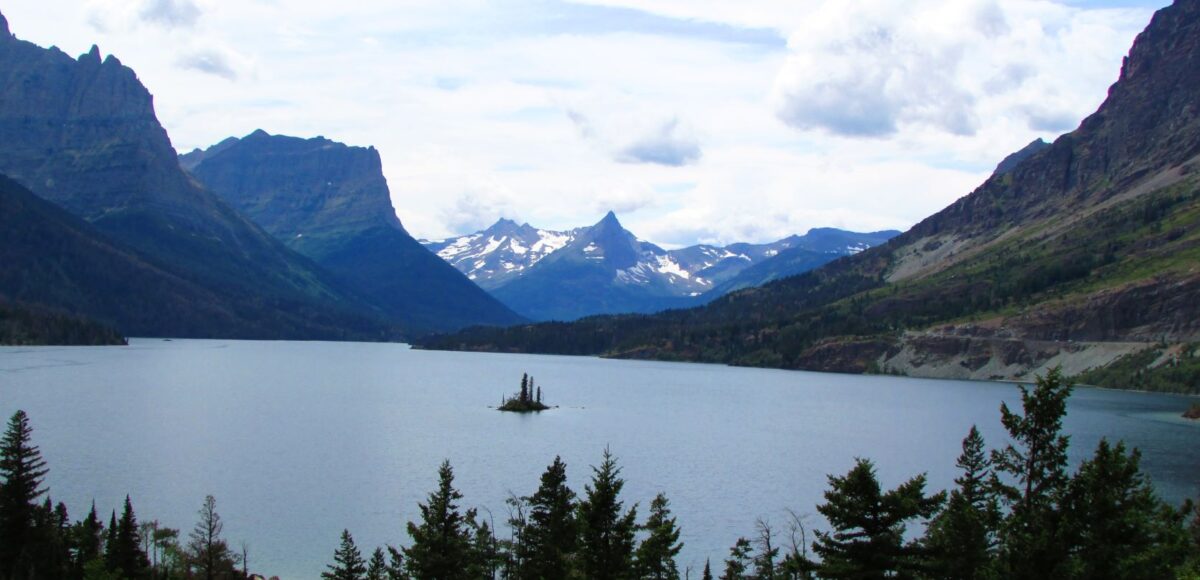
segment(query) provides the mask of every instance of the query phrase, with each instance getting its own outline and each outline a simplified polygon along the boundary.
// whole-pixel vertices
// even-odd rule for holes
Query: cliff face
[[[204,152],[189,154],[194,176],[277,239],[331,271],[345,283],[408,326],[421,330],[448,330],[476,324],[506,324],[520,322],[520,318],[421,245],[404,230],[393,207],[378,152],[373,148],[351,147],[319,137],[311,139],[269,135],[260,130],[240,139],[228,139]]]
[[[6,31],[0,35],[0,172],[93,225],[96,229],[174,275],[218,296],[219,300],[269,337],[308,337],[302,325],[274,333],[266,321],[292,317],[303,311],[315,318],[343,319],[347,329],[362,329],[368,306],[303,258],[285,248],[182,171],[166,133],[155,117],[152,97],[132,71],[112,56],[101,59],[98,47],[74,60],[55,48],[45,49],[17,39]],[[186,330],[172,326],[169,317],[162,317],[164,324],[152,332],[167,335]],[[383,326],[370,323],[372,337]]]

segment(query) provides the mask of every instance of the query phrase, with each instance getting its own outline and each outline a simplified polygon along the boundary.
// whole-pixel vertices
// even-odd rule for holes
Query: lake
[[[128,347],[0,347],[0,410],[5,420],[18,408],[28,412],[50,473],[47,479],[54,501],[66,501],[75,520],[95,501],[105,520],[129,492],[140,520],[156,519],[187,534],[207,493],[215,496],[230,546],[248,542],[251,570],[284,578],[315,579],[331,560],[342,528],[348,528],[365,554],[380,544],[406,544],[405,522],[418,518],[418,505],[435,486],[437,465],[449,458],[465,501],[499,524],[507,517],[505,497],[532,494],[542,471],[559,454],[567,464],[572,488],[579,494],[608,446],[624,468],[626,505],[638,503],[640,521],[656,492],[666,491],[684,534],[680,565],[699,571],[708,557],[717,569],[739,535],[751,535],[760,517],[783,529],[789,508],[808,516],[811,527],[830,473],[844,474],[859,456],[875,459],[882,482],[889,487],[927,470],[933,490],[951,487],[962,437],[976,423],[992,448],[1006,442],[997,411],[1002,400],[1019,409],[1018,387],[1010,384],[843,375],[575,357],[429,352],[394,344],[134,339]],[[1123,439],[1143,450],[1143,465],[1163,496],[1174,502],[1200,494],[1200,425],[1178,418],[1195,398],[1078,388],[1070,401],[1066,426],[1074,465],[1090,454],[1101,437]],[[490,408],[518,389],[522,372],[531,373],[554,409],[537,415],[510,415]]]

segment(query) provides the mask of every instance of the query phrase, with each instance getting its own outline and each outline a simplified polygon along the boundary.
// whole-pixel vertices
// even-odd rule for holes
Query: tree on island
[[[542,389],[534,384],[534,378],[525,373],[522,378],[520,388],[513,398],[503,397],[501,406],[497,409],[504,411],[525,413],[530,412],[537,412],[550,408],[542,402]]]

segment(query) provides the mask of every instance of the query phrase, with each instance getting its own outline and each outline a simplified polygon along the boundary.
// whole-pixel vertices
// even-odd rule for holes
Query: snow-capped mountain
[[[582,228],[569,231],[557,231],[538,229],[526,224],[519,225],[510,219],[502,219],[485,230],[471,234],[440,240],[420,240],[422,244],[462,272],[484,289],[494,289],[521,275],[544,258],[572,242],[578,235]]]
[[[543,230],[503,219],[484,231],[439,241],[422,241],[425,245],[518,312],[535,319],[569,320],[593,314],[629,312],[652,312],[668,308],[695,305],[715,296],[714,289],[744,287],[752,284],[738,278],[749,267],[772,264],[778,256],[791,257],[761,271],[751,279],[767,280],[800,272],[848,254],[855,253],[891,237],[895,232],[864,234],[828,229],[814,230],[805,236],[793,236],[768,244],[699,245],[670,251],[641,239],[622,227],[616,216],[611,212],[593,226],[564,231]],[[803,259],[796,259],[795,252],[803,252]]]

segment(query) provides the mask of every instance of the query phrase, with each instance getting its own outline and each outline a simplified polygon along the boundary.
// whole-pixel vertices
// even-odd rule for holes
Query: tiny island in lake
[[[526,373],[522,377],[520,391],[512,397],[504,397],[501,406],[497,407],[501,411],[524,413],[539,412],[551,408],[542,402],[542,392],[540,387],[535,387],[533,378]]]

